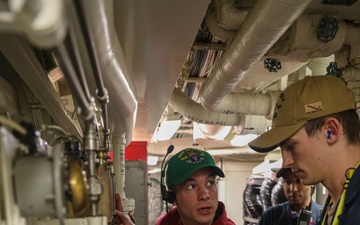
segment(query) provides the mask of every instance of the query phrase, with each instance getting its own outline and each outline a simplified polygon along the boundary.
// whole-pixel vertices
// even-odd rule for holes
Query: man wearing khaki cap
[[[348,88],[342,79],[330,76],[318,76],[314,77],[307,77],[289,86],[278,97],[273,119],[272,128],[248,144],[253,150],[260,152],[268,152],[280,146],[283,159],[283,166],[288,167],[307,185],[322,183],[329,192],[329,196],[324,207],[321,224],[327,225],[340,224],[354,225],[360,223],[360,169],[357,169],[360,161],[360,124],[353,92]]]

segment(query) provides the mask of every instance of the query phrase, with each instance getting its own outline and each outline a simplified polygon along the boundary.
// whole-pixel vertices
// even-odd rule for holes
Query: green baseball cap
[[[332,76],[307,76],[303,79],[294,83],[285,89],[278,97],[274,112],[272,124],[272,128],[249,143],[249,147],[258,152],[268,152],[274,149],[282,142],[297,132],[302,127],[306,124],[307,121],[352,109],[357,109],[353,92],[348,88],[342,79]]]
[[[216,166],[212,157],[208,152],[201,150],[193,148],[188,148],[179,152],[170,158],[168,162],[166,173],[166,183],[168,188],[170,188],[174,185],[180,184],[186,181],[192,174],[201,169],[207,167],[211,168],[215,174],[221,177],[225,177],[223,172],[220,168]]]

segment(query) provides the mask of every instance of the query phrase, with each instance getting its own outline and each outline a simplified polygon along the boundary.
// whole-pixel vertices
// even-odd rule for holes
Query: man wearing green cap
[[[225,176],[222,170],[216,166],[212,157],[208,152],[197,149],[190,148],[180,151],[169,159],[166,172],[166,184],[168,188],[167,193],[170,197],[166,197],[168,202],[173,203],[174,207],[169,211],[160,216],[154,225],[173,225],[177,224],[186,225],[234,225],[236,224],[227,217],[224,204],[218,200],[217,180],[217,176],[223,177]]]
[[[358,167],[360,160],[360,124],[353,92],[347,88],[346,83],[340,78],[329,76],[304,77],[305,78],[289,86],[278,97],[273,119],[272,128],[248,144],[253,150],[260,152],[269,152],[277,147],[281,148],[284,167],[290,167],[303,183],[307,185],[322,183],[329,193],[322,215],[321,224],[325,225],[342,224],[352,225],[359,224],[360,218],[360,171]]]

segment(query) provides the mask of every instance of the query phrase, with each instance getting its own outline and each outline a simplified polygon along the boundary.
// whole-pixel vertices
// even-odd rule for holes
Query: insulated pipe
[[[239,119],[239,116],[244,115],[263,115],[267,118],[272,118],[273,108],[276,102],[276,100],[280,92],[275,91],[264,94],[248,94],[242,93],[230,94],[224,98],[216,109],[216,112],[210,112],[205,109],[199,104],[194,101],[179,89],[175,88],[171,97],[169,103],[174,109],[182,115],[196,122],[201,123],[217,125],[230,125],[235,126],[240,125],[240,122],[244,119]]]
[[[347,44],[351,46],[349,60],[352,66],[360,64],[360,30],[359,28],[349,24],[347,24],[346,29],[346,34],[344,42],[344,44]]]
[[[0,15],[0,30],[15,33],[25,33],[29,40],[38,47],[43,48],[51,48],[59,44],[64,40],[68,26],[67,18],[64,16],[65,6],[66,6],[65,1],[59,0],[54,0],[50,1],[46,0],[26,0],[22,1],[14,0],[9,0],[1,4],[2,8]]]
[[[84,92],[85,98],[86,96],[86,101],[89,102],[91,101],[91,96],[90,91],[87,84],[83,63],[82,63],[80,54],[79,49],[78,40],[77,42],[75,28],[73,23],[70,23],[69,26],[68,38],[66,38],[64,43],[66,44],[67,49],[70,49],[69,53],[70,61],[73,63],[76,75],[78,76],[81,83],[81,89],[75,89],[80,92],[80,91]]]
[[[360,29],[357,27],[352,26],[354,25],[347,24],[346,29],[346,34],[345,38],[344,43],[350,46],[350,53],[349,55],[350,67],[345,67],[340,69],[342,69],[341,79],[342,78],[348,82],[347,86],[354,92],[355,98],[357,105],[359,105],[360,99],[360,89],[359,85],[360,75],[360,41]]]
[[[198,123],[227,126],[235,126],[240,125],[242,120],[242,116],[234,115],[230,115],[212,112],[206,110],[199,104],[194,101],[179,89],[175,88],[173,93],[169,101],[169,105],[176,111],[185,117],[190,119]]]
[[[238,9],[234,6],[234,1],[232,0],[214,0],[214,5],[216,13],[216,18],[218,25],[226,30],[238,30],[242,23],[245,19],[248,13],[248,10]]]
[[[233,40],[228,47],[210,75],[208,80],[202,89],[200,95],[200,100],[203,107],[209,110],[214,110],[225,96],[232,91],[235,86],[243,79],[246,73],[271,47],[303,12],[312,0],[299,1],[295,0],[260,0],[255,3],[253,8],[249,13]],[[280,14],[282,19],[277,19]]]
[[[125,145],[125,135],[123,134],[122,136],[117,138],[113,138],[113,149],[114,155],[113,153],[114,164],[115,180],[117,181],[116,186],[117,193],[119,193],[121,197],[125,197],[125,157],[124,153]]]
[[[80,26],[84,34],[85,44],[88,50],[90,62],[95,79],[97,88],[96,93],[97,99],[101,106],[103,117],[103,123],[104,139],[103,146],[105,146],[108,140],[109,135],[108,124],[108,114],[107,105],[109,101],[108,92],[104,86],[103,77],[99,65],[99,61],[97,55],[96,46],[94,46],[94,39],[93,32],[91,31],[91,27],[87,22],[84,14],[83,7],[80,1],[75,1],[75,5],[79,16]]]
[[[214,111],[228,114],[243,115],[264,115],[271,120],[272,117],[273,109],[275,105],[278,95],[281,93],[277,91],[270,91],[264,94],[244,93],[231,93],[223,98],[219,104]]]
[[[346,67],[342,69],[341,79],[342,78],[348,82],[358,82],[360,79],[360,68],[354,67]]]
[[[127,72],[125,60],[122,49],[116,34],[114,24],[114,9],[112,0],[87,1],[83,0],[82,4],[84,7],[84,13],[90,29],[93,33],[94,41],[100,68],[103,76],[104,85],[108,91],[110,101],[115,104],[109,104],[108,110],[109,116],[109,127],[112,132],[112,138],[121,137],[122,133],[125,133],[126,137],[126,145],[129,144],[132,139],[133,130],[135,125],[135,120],[137,108],[137,101],[134,93],[130,86],[126,76]]]
[[[206,22],[209,30],[212,35],[218,39],[224,42],[229,42],[229,40],[232,40],[236,33],[236,31],[232,30],[226,30],[218,25],[218,22],[217,22],[215,13],[214,8],[210,6],[206,14]]]
[[[88,89],[88,87],[85,83],[80,80],[76,73],[76,71],[72,63],[68,48],[63,43],[56,47],[53,51],[54,55],[58,58],[59,64],[63,71],[66,79],[69,86],[72,91],[74,98],[78,103],[81,110],[81,114],[86,124],[87,123],[92,123],[94,118],[95,118],[95,114],[93,108],[93,101],[90,97],[89,102],[85,92],[82,88]]]
[[[319,76],[324,75],[328,72],[326,70],[328,66],[329,66],[331,62],[334,62],[334,55],[332,55],[328,57],[317,58],[311,59],[308,65],[310,68],[312,72],[312,76]]]
[[[114,164],[113,162],[115,175],[116,185],[116,192],[120,195],[124,213],[133,212],[135,208],[135,203],[134,199],[130,198],[126,198],[125,193],[125,145],[126,141],[125,138],[125,134],[121,134],[120,137],[116,137],[112,139],[113,141],[113,150]]]

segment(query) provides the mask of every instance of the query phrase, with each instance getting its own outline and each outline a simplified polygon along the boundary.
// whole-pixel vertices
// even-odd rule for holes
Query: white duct
[[[249,93],[251,94],[243,93],[231,93],[224,97],[217,107],[216,107],[215,111],[227,114],[244,115],[262,115],[271,120],[273,112],[273,108],[276,102],[276,100],[280,92],[276,91],[270,91],[264,94],[259,94]]]
[[[54,0],[50,1],[46,0],[10,0],[1,3],[0,20],[0,29],[3,31],[13,33],[24,33],[32,43],[41,48],[50,48],[56,46],[64,40],[68,26],[66,18],[64,15],[65,1],[59,0]]]
[[[194,129],[193,136],[193,137],[196,142],[196,139],[200,136],[201,136],[206,139],[223,140],[229,133],[232,129],[232,127],[230,126],[219,126],[215,125],[201,124],[194,122],[193,125],[193,131]]]
[[[226,30],[218,25],[218,23],[216,19],[216,14],[214,8],[214,7],[209,6],[209,8],[206,14],[206,23],[208,27],[209,30],[214,37],[224,42],[228,42],[231,40],[232,40],[236,33],[236,31],[232,30]]]
[[[351,47],[350,52],[349,60],[352,66],[360,64],[360,31],[359,27],[356,27],[352,25],[347,25],[346,28],[346,37],[344,41],[344,43],[349,45]]]
[[[231,141],[235,138],[243,138],[241,137],[247,138],[243,135],[257,135],[261,134],[268,129],[271,125],[272,121],[267,119],[263,116],[246,116],[243,121],[241,125],[233,127],[225,126],[217,126],[202,124],[193,123],[194,127],[193,137],[194,141],[202,146],[206,147],[215,148],[218,146],[216,145],[223,146],[223,145],[234,146]]]
[[[95,1],[84,1],[86,19],[89,21],[90,29],[93,33],[95,43],[94,43],[99,60],[99,64],[103,77],[104,85],[108,91],[110,103],[109,106],[109,129],[113,132],[111,136],[120,138],[122,133],[126,133],[126,145],[129,144],[132,139],[133,130],[135,125],[135,120],[137,108],[137,101],[134,93],[130,86],[126,76],[127,72],[124,54],[116,33],[114,25],[114,9],[112,0],[99,0]]]
[[[333,54],[341,49],[344,42],[346,36],[347,30],[345,22],[342,20],[337,20],[338,31],[336,33],[333,39],[327,42],[319,41],[316,30],[320,21],[321,21],[324,15],[303,15],[299,17],[287,31],[274,45],[266,54],[266,56],[276,58],[282,60],[284,59],[302,62],[306,62],[310,59],[321,57],[327,57]]]
[[[302,13],[311,2],[311,0],[302,1],[292,0],[260,0],[255,3],[253,8],[249,13],[233,40],[228,47],[210,75],[208,80],[202,89],[200,95],[200,100],[203,107],[209,110],[213,110],[218,106],[220,102],[239,82],[245,75],[248,70],[262,57],[290,26]],[[281,15],[281,19],[277,18]]]
[[[323,58],[317,58],[311,59],[311,60],[308,65],[312,72],[311,76],[319,76],[324,75],[328,72],[326,70],[328,66],[329,66],[331,62],[334,62],[334,55],[331,55],[331,56]]]
[[[275,91],[273,92],[268,92],[264,94],[230,94],[224,98],[216,109],[218,113],[209,111],[205,109],[199,104],[194,101],[179,89],[175,88],[173,93],[170,99],[169,104],[173,109],[185,117],[199,123],[214,125],[231,126],[235,126],[240,125],[240,122],[244,120],[244,118],[240,119],[242,115],[262,115],[271,120],[276,99],[280,92]]]
[[[232,0],[214,0],[214,5],[216,13],[216,18],[218,26],[222,27],[226,30],[238,30],[242,23],[245,19],[248,13],[248,10],[240,10],[234,7],[234,1]]]
[[[240,125],[242,120],[245,119],[241,116],[235,115],[230,115],[212,112],[206,110],[199,104],[194,101],[180,90],[175,88],[173,93],[169,101],[169,105],[177,112],[185,117],[190,119],[195,122],[206,124],[214,125],[229,126],[235,126]]]
[[[235,126],[239,127],[238,134],[259,134],[265,131],[271,122],[271,120],[265,119],[264,114],[268,118],[272,118],[273,107],[279,92],[269,92],[265,94],[236,94],[227,96],[221,103],[220,108],[229,109],[221,113],[217,113],[208,111],[185,94],[179,89],[175,89],[170,99],[169,104],[173,109],[185,117],[190,119],[199,124],[194,127],[193,137],[195,142],[203,146],[210,147],[208,146],[215,147],[218,145],[227,144],[231,146],[229,141],[224,140],[223,136],[229,136],[231,131],[231,126]],[[248,114],[252,116],[240,116],[239,114],[243,115]],[[207,142],[211,139],[211,143]]]
[[[344,67],[342,73],[341,78],[348,82],[356,82],[360,81],[360,68],[354,67]]]
[[[356,27],[350,24],[347,24],[346,29],[346,36],[344,42],[344,44],[350,46],[350,51],[348,57],[346,57],[346,61],[350,61],[350,67],[345,67],[341,68],[342,71],[341,76],[347,83],[348,88],[350,88],[354,93],[357,104],[359,107],[360,99],[360,31],[359,27]],[[336,62],[338,57],[336,55]]]

